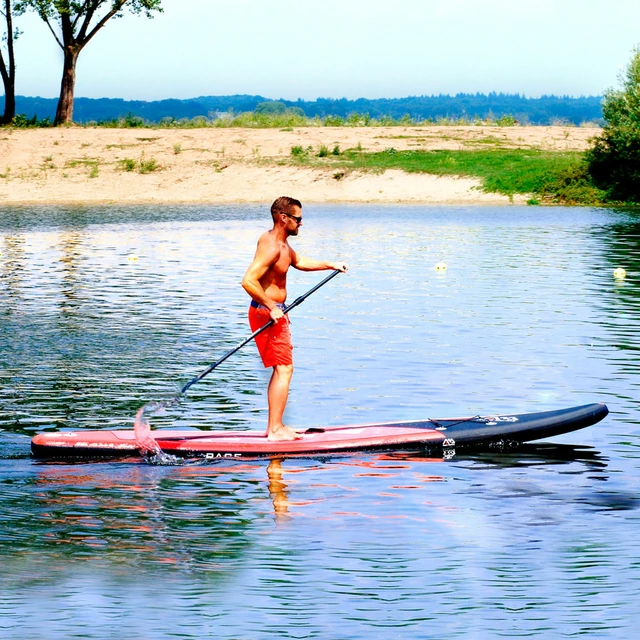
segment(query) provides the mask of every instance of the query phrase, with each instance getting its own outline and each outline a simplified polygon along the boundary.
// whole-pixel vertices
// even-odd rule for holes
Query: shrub
[[[118,161],[117,165],[119,169],[125,171],[130,172],[135,169],[137,164],[136,160],[129,158],[125,158]]]
[[[119,126],[127,128],[136,128],[143,127],[145,123],[142,118],[131,113],[129,113],[124,117],[119,120]]]
[[[538,190],[540,195],[555,202],[570,205],[601,205],[606,197],[606,193],[594,185],[585,162],[580,162],[574,165],[560,170],[556,173],[547,173]]]
[[[371,116],[367,113],[362,113],[352,112],[347,116],[346,123],[349,126],[357,126],[355,127],[364,126],[371,126]]]
[[[594,145],[586,154],[589,173],[597,187],[605,191],[607,200],[633,202],[640,202],[640,48],[636,48],[626,71],[620,78],[622,85],[620,90],[611,89],[605,92],[602,105],[605,124],[601,135],[594,140]]]
[[[504,127],[505,126],[517,126],[518,122],[513,115],[509,114],[505,114],[496,120],[496,125]]]
[[[153,172],[161,168],[159,164],[156,159],[150,157],[147,161],[142,157],[139,162],[139,173],[144,174]]]
[[[329,115],[325,117],[323,122],[324,126],[344,126],[345,122],[344,118],[340,116],[336,115]]]
[[[26,114],[16,114],[13,119],[11,123],[12,126],[18,128],[26,128],[49,127],[53,126],[49,116],[42,119],[38,119],[37,115],[35,115],[31,118],[27,118]]]

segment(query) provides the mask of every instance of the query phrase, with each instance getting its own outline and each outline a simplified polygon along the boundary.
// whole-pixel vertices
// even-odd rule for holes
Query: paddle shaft
[[[269,322],[255,331],[238,345],[225,354],[223,357],[208,367],[201,373],[186,384],[181,390],[180,395],[182,395],[194,384],[202,379],[222,363],[265,330],[274,324],[274,320],[270,320]],[[283,312],[285,314],[303,302],[307,298],[341,272],[335,269],[331,274],[316,285],[289,305],[284,307]]]

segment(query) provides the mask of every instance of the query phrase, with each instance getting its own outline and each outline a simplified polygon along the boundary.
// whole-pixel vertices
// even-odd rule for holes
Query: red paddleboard
[[[481,416],[388,423],[308,428],[298,440],[271,442],[265,436],[264,431],[205,431],[163,430],[151,432],[162,451],[183,457],[228,458],[266,457],[294,455],[324,455],[342,452],[380,450],[485,448],[492,445],[526,442],[554,436],[583,428],[596,423],[607,415],[608,409],[603,403],[593,404],[561,410],[526,414]],[[42,433],[34,437],[31,444],[33,456],[43,458],[84,458],[123,457],[140,454],[133,430],[80,430],[66,432]]]

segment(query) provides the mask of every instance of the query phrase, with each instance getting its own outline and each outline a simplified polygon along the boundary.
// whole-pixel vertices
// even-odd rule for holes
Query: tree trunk
[[[0,124],[10,124],[13,120],[15,116],[15,69],[14,48],[13,46],[14,38],[12,18],[12,6],[10,0],[5,0],[5,4],[4,13],[6,25],[6,44],[8,56],[8,67],[6,64],[0,50],[0,74],[2,77],[5,93],[5,105],[3,117],[0,120]]]
[[[55,118],[54,124],[71,123],[73,115],[75,83],[76,75],[76,65],[80,49],[75,46],[67,46],[64,50],[64,61],[60,95]]]
[[[5,93],[5,101],[4,114],[0,120],[0,124],[10,124],[13,120],[15,116],[15,87],[11,78],[9,81],[4,83]]]
[[[11,64],[8,72],[7,70],[1,52],[0,53],[0,73],[3,82],[5,94],[5,101],[4,114],[0,120],[0,124],[10,124],[15,116],[15,75],[11,73]]]

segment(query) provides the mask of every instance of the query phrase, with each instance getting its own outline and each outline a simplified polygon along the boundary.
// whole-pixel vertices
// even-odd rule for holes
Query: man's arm
[[[342,272],[346,272],[348,268],[347,264],[345,262],[335,261],[320,261],[300,256],[292,249],[292,266],[297,269],[302,271],[333,270],[337,270]]]

